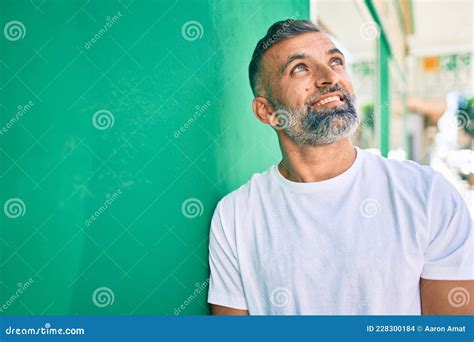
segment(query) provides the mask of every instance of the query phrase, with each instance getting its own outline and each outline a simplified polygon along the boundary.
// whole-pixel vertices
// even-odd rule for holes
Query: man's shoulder
[[[441,194],[447,197],[456,198],[457,201],[461,201],[461,196],[459,192],[451,182],[439,171],[428,165],[423,165],[411,160],[402,160],[388,159],[379,155],[365,152],[368,163],[366,164],[367,178],[377,178],[376,173],[387,180],[390,187],[390,191],[394,192],[403,193],[419,199],[424,202]]]
[[[380,171],[391,178],[395,178],[406,183],[407,185],[410,183],[418,183],[431,184],[436,178],[440,176],[439,172],[427,165],[423,165],[411,160],[405,160],[389,159],[379,155],[365,151],[364,150],[365,157],[368,162],[367,164],[367,168]]]

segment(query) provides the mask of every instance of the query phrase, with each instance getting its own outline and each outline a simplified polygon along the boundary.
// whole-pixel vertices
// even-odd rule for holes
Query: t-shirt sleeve
[[[429,227],[430,231],[428,244],[425,250],[425,261],[421,277],[426,279],[443,280],[469,280],[474,279],[474,222],[470,214],[467,206],[461,195],[454,186],[449,183],[442,175],[437,173],[435,177],[431,194],[429,209],[430,221]]]
[[[214,212],[211,224],[209,242],[209,254],[210,274],[208,300],[209,303],[237,309],[247,310],[246,300],[245,299],[239,267],[235,251],[235,239],[230,232],[226,232],[222,217],[222,206],[220,202]]]

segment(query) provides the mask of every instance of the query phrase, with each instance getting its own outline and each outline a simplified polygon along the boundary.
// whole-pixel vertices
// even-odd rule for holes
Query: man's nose
[[[319,88],[332,87],[336,85],[340,81],[340,77],[338,73],[337,73],[329,67],[327,66],[321,66],[318,71],[320,71],[319,72],[316,79],[316,86]]]

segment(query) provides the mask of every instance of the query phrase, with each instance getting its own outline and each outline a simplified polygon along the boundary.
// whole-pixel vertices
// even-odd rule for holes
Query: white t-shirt
[[[417,315],[421,313],[419,285],[420,277],[430,279],[461,280],[474,279],[474,225],[466,205],[458,191],[440,174],[429,167],[410,161],[401,162],[384,158],[357,148],[357,157],[352,166],[339,176],[324,181],[305,183],[292,182],[282,176],[276,165],[262,173],[256,174],[245,184],[225,197],[219,202],[212,218],[209,249],[210,275],[208,302],[228,307],[248,310],[250,315],[373,315]]]

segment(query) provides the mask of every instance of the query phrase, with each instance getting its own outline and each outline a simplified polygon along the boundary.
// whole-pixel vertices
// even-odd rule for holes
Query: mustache
[[[309,106],[315,102],[322,96],[328,93],[338,92],[342,93],[343,97],[343,100],[347,103],[352,102],[353,100],[352,96],[344,89],[339,86],[339,84],[334,85],[336,86],[330,87],[322,88],[322,90],[316,94],[314,94],[308,98],[307,102],[306,100],[306,105]]]

